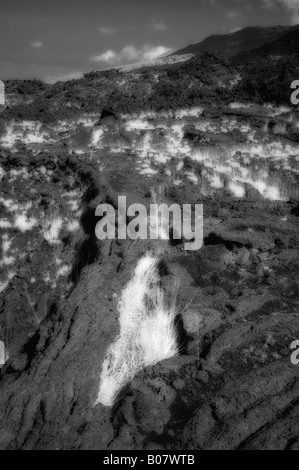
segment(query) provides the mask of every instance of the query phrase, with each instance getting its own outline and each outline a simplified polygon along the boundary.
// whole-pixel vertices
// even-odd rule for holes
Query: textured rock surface
[[[50,86],[37,82],[11,82],[7,84],[9,107],[1,115],[0,188],[0,339],[5,345],[5,363],[0,370],[0,449],[156,449],[160,450],[227,449],[299,449],[299,367],[290,362],[292,340],[299,339],[299,289],[298,148],[288,154],[288,164],[275,169],[276,157],[269,164],[263,157],[236,150],[231,168],[253,169],[259,175],[268,172],[271,185],[278,182],[289,191],[284,200],[267,200],[251,183],[245,182],[243,197],[233,197],[229,177],[229,173],[211,189],[207,183],[208,168],[214,168],[214,149],[220,149],[221,163],[229,161],[221,153],[227,146],[249,144],[247,125],[257,143],[271,145],[279,139],[288,149],[298,139],[297,110],[287,111],[283,118],[274,106],[270,110],[263,104],[275,94],[276,86],[272,81],[265,90],[270,75],[285,70],[286,53],[274,64],[260,59],[258,50],[253,63],[246,63],[248,57],[216,58],[208,52],[180,66],[155,71],[145,70],[127,75],[123,85],[123,75],[116,71],[88,73],[82,80]],[[143,369],[122,391],[112,409],[94,403],[98,393],[102,364],[107,348],[119,333],[117,302],[140,257],[150,249],[160,257],[159,270],[161,285],[169,302],[176,300],[176,327],[180,351],[178,356]],[[136,201],[149,208],[153,188],[164,203],[204,204],[203,248],[193,252],[184,251],[184,237],[170,241],[97,240],[95,234],[97,204],[107,203],[117,207],[117,196],[126,194],[128,205]],[[125,117],[123,113],[164,109],[164,115],[150,116],[140,129],[140,115]],[[209,167],[189,155],[196,149],[202,151],[207,144],[212,155]],[[177,107],[204,106],[195,116],[174,117]],[[62,219],[59,236],[45,232],[45,220]],[[227,104],[241,97],[254,103],[252,107],[232,108]],[[289,95],[278,94],[276,104],[286,104]],[[245,73],[234,86],[231,82],[245,66]],[[279,81],[281,86],[289,80],[287,69]],[[153,167],[147,166],[149,158],[161,158]],[[112,114],[100,117],[104,107],[114,110]],[[150,144],[146,141],[147,130],[153,126]],[[25,133],[23,128],[25,119],[33,121]],[[178,138],[170,129],[179,124]],[[256,75],[261,76],[258,87],[254,88]]]
[[[101,367],[105,351],[119,331],[117,305],[118,295],[132,274],[138,259],[148,248],[155,249],[155,242],[111,241],[95,242],[98,248],[92,260],[80,269],[70,286],[37,325],[32,323],[26,337],[20,308],[24,308],[23,279],[19,276],[12,280],[2,302],[1,319],[13,314],[15,327],[20,323],[23,334],[11,332],[13,344],[12,355],[2,372],[0,384],[1,448],[20,449],[96,448],[101,449],[124,449],[291,448],[295,448],[298,423],[298,368],[290,363],[290,342],[299,335],[298,302],[298,218],[293,214],[280,233],[281,244],[276,242],[277,228],[276,204],[229,200],[223,202],[205,201],[207,227],[204,246],[200,251],[187,253],[178,246],[168,246],[163,255],[163,287],[172,296],[174,279],[178,280],[177,295],[178,328],[181,356],[143,370],[121,394],[114,408],[93,407],[98,390]],[[98,201],[107,199],[107,189],[99,176],[95,199],[91,199],[82,214],[86,233],[80,235],[76,245],[79,253],[86,236],[90,238],[97,219],[88,211]],[[268,235],[266,239],[241,227],[243,221],[252,226],[260,220],[253,216],[259,204],[267,221]],[[213,218],[222,210],[230,210],[233,204],[237,215],[216,224]],[[292,247],[284,246],[284,236],[292,237]],[[285,210],[292,211],[292,205],[285,204]],[[41,261],[30,260],[31,267]],[[113,188],[109,197],[113,199]]]

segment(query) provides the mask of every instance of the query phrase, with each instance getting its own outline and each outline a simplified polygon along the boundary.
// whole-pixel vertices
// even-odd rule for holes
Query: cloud
[[[43,47],[43,42],[39,41],[35,41],[35,42],[30,43],[31,47],[32,47],[37,49]]]
[[[294,24],[298,24],[299,22],[299,1],[297,0],[263,0],[264,6],[267,8],[272,9],[278,6],[282,7],[290,14],[291,18],[291,23]]]
[[[165,23],[157,21],[154,19],[153,19],[151,24],[153,28],[154,29],[160,31],[164,31],[168,29],[168,27]]]
[[[232,34],[241,30],[243,28],[239,27],[237,27],[233,28],[231,31],[230,29],[230,34]]]
[[[155,47],[147,49],[149,50],[144,51],[142,60],[151,60],[155,59],[160,56],[164,54],[165,54],[171,50],[170,48],[167,48],[163,46],[157,46]]]
[[[107,51],[97,56],[91,56],[90,59],[93,62],[105,62],[111,64],[112,64],[116,61],[117,55],[114,51],[110,50],[107,50]]]
[[[227,17],[232,20],[237,18],[242,15],[242,12],[238,10],[231,10],[227,12]]]
[[[218,8],[220,5],[221,4],[217,1],[219,0],[201,0],[203,4],[213,7]]]
[[[105,35],[109,35],[113,34],[117,32],[117,29],[109,26],[100,26],[98,30],[101,34]]]
[[[99,55],[91,56],[90,59],[92,62],[101,63],[99,62],[105,63],[111,65],[120,65],[127,64],[135,62],[144,61],[149,61],[155,59],[161,55],[166,53],[170,51],[171,49],[161,45],[157,46],[145,45],[140,48],[136,48],[134,45],[129,45],[124,47],[121,51],[117,52],[112,50],[108,50],[103,53]]]

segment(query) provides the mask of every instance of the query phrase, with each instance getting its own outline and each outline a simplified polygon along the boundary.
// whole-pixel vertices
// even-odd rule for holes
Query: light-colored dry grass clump
[[[138,262],[134,275],[122,292],[118,308],[119,312],[120,332],[118,338],[109,347],[103,363],[98,396],[95,404],[100,403],[105,406],[112,406],[121,388],[134,378],[136,373],[147,366],[155,364],[162,360],[172,357],[178,353],[177,338],[174,322],[175,316],[175,307],[166,307],[163,292],[159,284],[159,278],[157,268],[158,259],[150,254],[146,254]]]

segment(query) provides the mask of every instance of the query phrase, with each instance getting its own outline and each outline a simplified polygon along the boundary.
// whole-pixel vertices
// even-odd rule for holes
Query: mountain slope
[[[247,51],[246,53],[242,52],[234,57],[234,61],[240,63],[245,63],[250,61],[259,60],[263,60],[266,58],[272,58],[276,59],[278,58],[285,57],[289,58],[294,55],[299,54],[299,27],[297,26],[292,28],[285,34],[284,34],[277,39],[253,50]]]
[[[292,27],[278,26],[274,27],[249,27],[229,34],[221,35],[214,35],[207,38],[203,41],[189,45],[172,53],[171,55],[200,54],[205,52],[209,52],[219,56],[219,57],[227,59],[239,54],[252,51],[258,48],[274,42],[280,39],[285,35],[299,28],[296,26]]]

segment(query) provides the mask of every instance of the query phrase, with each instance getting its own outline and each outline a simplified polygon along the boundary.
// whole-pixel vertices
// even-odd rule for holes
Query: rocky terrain
[[[222,38],[214,37],[174,54],[184,55],[185,61],[156,64],[138,69],[91,72],[82,79],[48,86],[40,81],[6,81],[6,108],[0,115],[0,337],[5,347],[0,376],[0,449],[120,449],[124,450],[265,449],[299,449],[299,366],[292,365],[290,344],[299,338],[299,110],[290,103],[290,83],[298,78],[298,27],[290,28],[247,29]],[[120,392],[113,407],[94,405],[98,394],[102,367],[108,348],[120,332],[118,302],[141,257],[150,251],[159,257],[159,281],[168,303],[175,302],[178,355],[141,369]],[[95,234],[97,205],[105,202],[117,208],[118,196],[126,194],[128,205],[137,202],[149,207],[154,191],[165,204],[204,204],[204,246],[198,251],[184,251],[184,240],[98,240]]]

